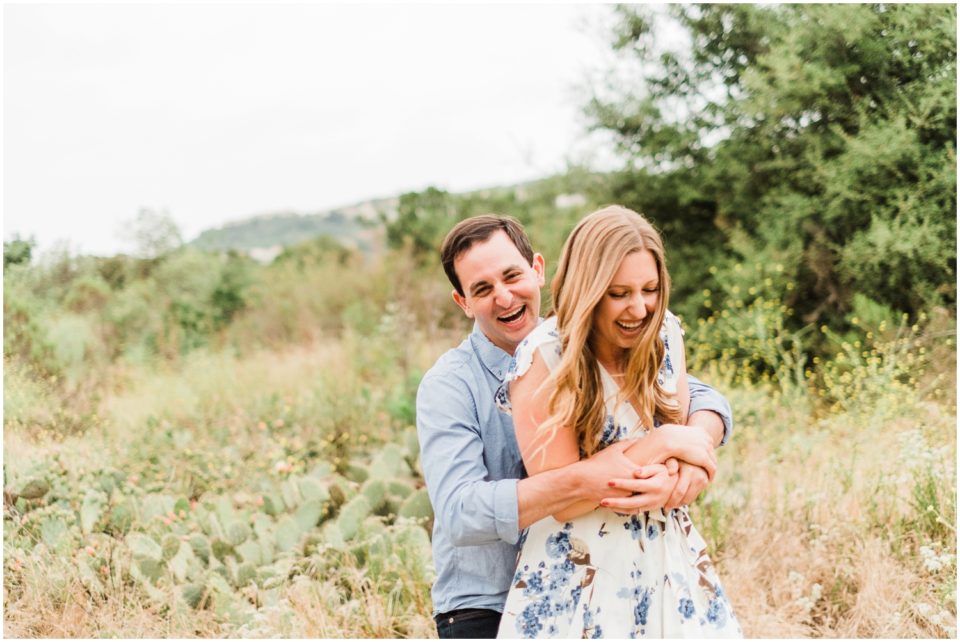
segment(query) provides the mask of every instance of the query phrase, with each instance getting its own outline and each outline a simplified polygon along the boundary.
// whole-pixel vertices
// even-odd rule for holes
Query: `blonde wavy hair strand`
[[[549,417],[538,429],[536,442],[544,447],[562,426],[572,426],[582,449],[588,456],[596,452],[607,414],[599,365],[592,344],[592,329],[595,312],[622,261],[631,253],[648,250],[653,254],[657,267],[660,293],[654,313],[644,325],[642,333],[625,364],[625,377],[618,402],[633,397],[638,401],[640,420],[643,426],[652,427],[654,418],[669,422],[678,422],[683,418],[676,399],[659,384],[657,378],[665,353],[660,331],[668,307],[670,283],[662,240],[651,224],[639,214],[622,206],[608,206],[589,214],[573,230],[564,245],[557,271],[552,282],[552,307],[556,316],[562,351],[561,361],[538,391],[551,390],[547,405]]]

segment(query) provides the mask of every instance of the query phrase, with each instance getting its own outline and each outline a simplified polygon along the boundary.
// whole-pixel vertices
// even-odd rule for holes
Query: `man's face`
[[[453,298],[468,317],[476,320],[482,332],[494,344],[510,354],[514,352],[517,346],[537,325],[541,300],[540,289],[544,283],[544,262],[541,254],[535,254],[532,267],[525,259],[504,231],[498,231],[485,241],[476,243],[454,260],[454,267],[464,292],[463,296],[453,290]]]

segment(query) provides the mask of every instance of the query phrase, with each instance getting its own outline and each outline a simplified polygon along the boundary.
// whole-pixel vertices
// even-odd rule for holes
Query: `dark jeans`
[[[483,609],[460,609],[439,614],[435,618],[439,639],[462,639],[466,638],[479,639],[492,639],[496,638],[501,617],[501,613],[493,610]]]

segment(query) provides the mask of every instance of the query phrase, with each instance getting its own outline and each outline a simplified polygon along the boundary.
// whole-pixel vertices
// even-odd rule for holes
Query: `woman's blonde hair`
[[[557,271],[552,282],[552,302],[561,341],[562,355],[560,363],[544,384],[546,390],[552,390],[548,402],[549,419],[538,428],[544,438],[538,443],[547,444],[560,426],[572,426],[583,451],[589,456],[597,450],[607,414],[600,371],[593,345],[593,323],[596,310],[623,260],[631,253],[647,250],[652,253],[657,265],[660,292],[653,315],[646,318],[640,338],[629,353],[620,400],[633,397],[638,401],[641,424],[652,429],[654,417],[666,422],[677,422],[682,418],[678,403],[657,381],[665,352],[660,333],[668,305],[670,284],[662,240],[651,224],[639,214],[625,207],[613,205],[593,212],[579,222],[564,244]]]

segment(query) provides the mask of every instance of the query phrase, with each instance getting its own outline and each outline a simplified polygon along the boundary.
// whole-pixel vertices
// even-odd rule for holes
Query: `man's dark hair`
[[[459,294],[464,297],[462,285],[454,267],[454,261],[476,243],[487,241],[495,233],[502,230],[509,238],[528,263],[532,266],[534,253],[529,240],[521,224],[513,217],[491,214],[469,217],[454,226],[446,236],[441,247],[441,259],[444,270],[449,280]]]

